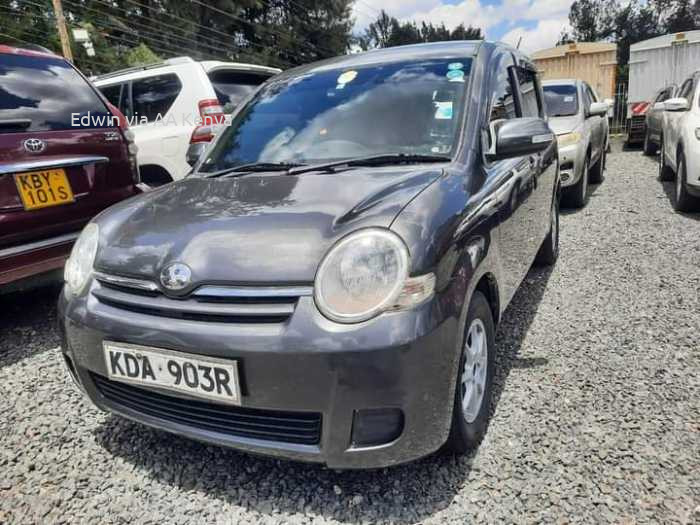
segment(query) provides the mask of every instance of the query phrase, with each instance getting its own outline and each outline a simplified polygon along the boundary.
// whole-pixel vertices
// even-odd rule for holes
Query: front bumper
[[[583,169],[585,157],[585,148],[582,141],[559,148],[559,162],[561,178],[561,188],[575,185],[580,179]]]
[[[195,439],[259,454],[304,461],[321,462],[332,468],[372,468],[388,466],[416,459],[437,450],[445,441],[449,432],[459,354],[457,350],[457,316],[441,318],[438,313],[446,310],[438,297],[409,311],[388,313],[358,325],[342,325],[329,321],[318,312],[311,297],[301,297],[293,315],[285,323],[261,325],[215,323],[166,318],[126,311],[100,303],[91,292],[100,284],[93,281],[89,291],[76,298],[67,298],[64,291],[59,301],[59,321],[64,353],[81,389],[97,407],[147,425]],[[208,431],[193,425],[175,423],[111,402],[98,389],[93,375],[108,376],[102,353],[102,344],[105,339],[214,357],[237,359],[242,379],[242,406],[254,409],[321,413],[321,438],[317,445],[286,443]],[[398,438],[388,443],[365,447],[352,446],[353,422],[357,410],[399,408],[403,414],[403,429]]]

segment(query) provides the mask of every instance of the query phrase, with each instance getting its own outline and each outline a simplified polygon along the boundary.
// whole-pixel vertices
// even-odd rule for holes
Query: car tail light
[[[133,132],[128,129],[128,121],[120,110],[107,101],[108,108],[118,120],[119,128],[122,133],[123,138],[127,146],[127,152],[128,160],[132,173],[134,184],[138,184],[141,182],[139,169],[137,159],[138,148],[135,142],[135,138]]]
[[[210,142],[214,137],[213,125],[223,123],[225,116],[223,108],[217,99],[206,99],[200,101],[198,104],[201,120],[201,124],[194,128],[190,141],[190,144]]]
[[[199,101],[198,105],[203,127],[206,125],[217,124],[223,122],[225,116],[223,108],[217,99],[207,99]]]
[[[198,125],[193,131],[190,140],[190,144],[210,142],[214,137],[213,129],[212,126],[206,125]]]

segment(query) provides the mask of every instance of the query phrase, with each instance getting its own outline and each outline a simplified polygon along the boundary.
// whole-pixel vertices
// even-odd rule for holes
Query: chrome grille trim
[[[93,290],[93,295],[103,302],[139,309],[145,311],[149,310],[160,312],[164,316],[175,315],[223,317],[251,316],[288,316],[293,314],[295,303],[247,304],[205,303],[188,300],[174,300],[164,296],[148,297],[141,295],[135,295],[114,289],[102,288]]]
[[[194,321],[234,323],[284,323],[293,313],[301,296],[311,296],[314,289],[310,286],[243,286],[203,285],[182,297],[171,297],[153,281],[109,274],[95,270],[91,295],[106,306],[145,315]]]
[[[297,297],[313,295],[313,287],[307,287],[286,286],[272,287],[238,287],[216,286],[202,286],[194,291],[191,295],[197,297],[236,298],[246,297],[253,298]]]
[[[160,290],[157,285],[150,281],[106,274],[98,271],[95,271],[93,275],[99,281],[103,283],[121,287],[130,288],[152,292],[156,292]]]

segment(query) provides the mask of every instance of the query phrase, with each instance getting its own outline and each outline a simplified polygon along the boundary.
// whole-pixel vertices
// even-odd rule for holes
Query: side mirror
[[[201,143],[196,143],[190,144],[186,153],[186,162],[192,167],[194,167],[200,159],[206,149],[208,143],[199,142]]]
[[[602,116],[606,115],[609,109],[609,105],[604,102],[593,102],[588,109],[587,114],[588,117],[595,116]]]
[[[652,110],[657,111],[665,111],[666,109],[666,107],[665,102],[657,102],[652,106]]]
[[[689,104],[687,99],[683,97],[677,97],[668,99],[663,103],[665,111],[687,111],[689,108]]]
[[[492,137],[495,136],[495,145],[487,154],[488,160],[499,160],[533,154],[546,149],[554,142],[555,136],[545,121],[539,118],[516,118],[495,123],[492,127]]]

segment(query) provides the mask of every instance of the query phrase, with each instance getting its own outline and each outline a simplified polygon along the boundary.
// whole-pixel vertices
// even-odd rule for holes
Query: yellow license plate
[[[15,182],[24,206],[25,210],[33,210],[46,207],[70,203],[74,201],[73,193],[64,169],[52,169],[33,172],[20,173],[14,175]]]

